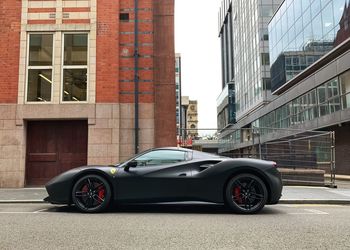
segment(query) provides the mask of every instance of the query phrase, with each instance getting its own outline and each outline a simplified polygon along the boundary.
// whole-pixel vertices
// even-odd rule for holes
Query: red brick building
[[[176,145],[174,47],[174,0],[0,0],[0,187],[22,187],[28,185],[41,185],[56,174],[71,168],[86,164],[112,164],[129,157],[136,152],[153,147]]]

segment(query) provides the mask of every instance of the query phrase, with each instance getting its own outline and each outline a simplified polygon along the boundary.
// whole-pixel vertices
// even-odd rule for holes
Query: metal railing
[[[192,142],[196,149],[200,148],[204,151],[206,146],[212,150],[212,145],[217,144],[217,153],[221,155],[236,158],[240,157],[247,158],[254,158],[268,160],[276,162],[281,172],[285,184],[298,185],[310,184],[318,185],[335,186],[335,134],[331,131],[305,131],[289,129],[263,128],[243,128],[229,131],[225,129],[225,135],[223,136],[218,133],[216,138],[208,140],[201,138]],[[330,178],[325,178],[325,176],[330,176]],[[202,147],[197,146],[202,145]]]

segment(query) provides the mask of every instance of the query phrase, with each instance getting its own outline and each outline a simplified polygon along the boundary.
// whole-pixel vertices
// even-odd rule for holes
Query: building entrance
[[[81,120],[77,121],[32,121],[28,122],[27,131],[26,173],[26,185],[43,185],[53,177],[63,172],[72,168],[87,164],[87,149],[88,125],[86,120]]]

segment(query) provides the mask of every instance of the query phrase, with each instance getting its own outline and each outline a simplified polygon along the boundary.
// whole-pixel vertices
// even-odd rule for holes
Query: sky
[[[190,100],[198,100],[198,118],[199,120],[198,129],[217,128],[216,100],[221,91],[221,70],[220,41],[218,37],[218,21],[217,17],[221,0],[175,0],[175,52],[181,54],[182,86],[182,96],[190,96]],[[201,135],[209,134],[209,131],[199,131]]]

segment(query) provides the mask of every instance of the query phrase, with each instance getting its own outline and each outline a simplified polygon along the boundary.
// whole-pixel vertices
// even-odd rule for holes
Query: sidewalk
[[[285,186],[283,189],[283,194],[279,204],[337,204],[342,205],[346,204],[350,205],[350,188],[340,188],[336,189],[324,187],[315,187],[293,186]],[[19,189],[0,189],[0,203],[44,203],[43,199],[48,196],[47,191],[43,188],[23,188]]]

